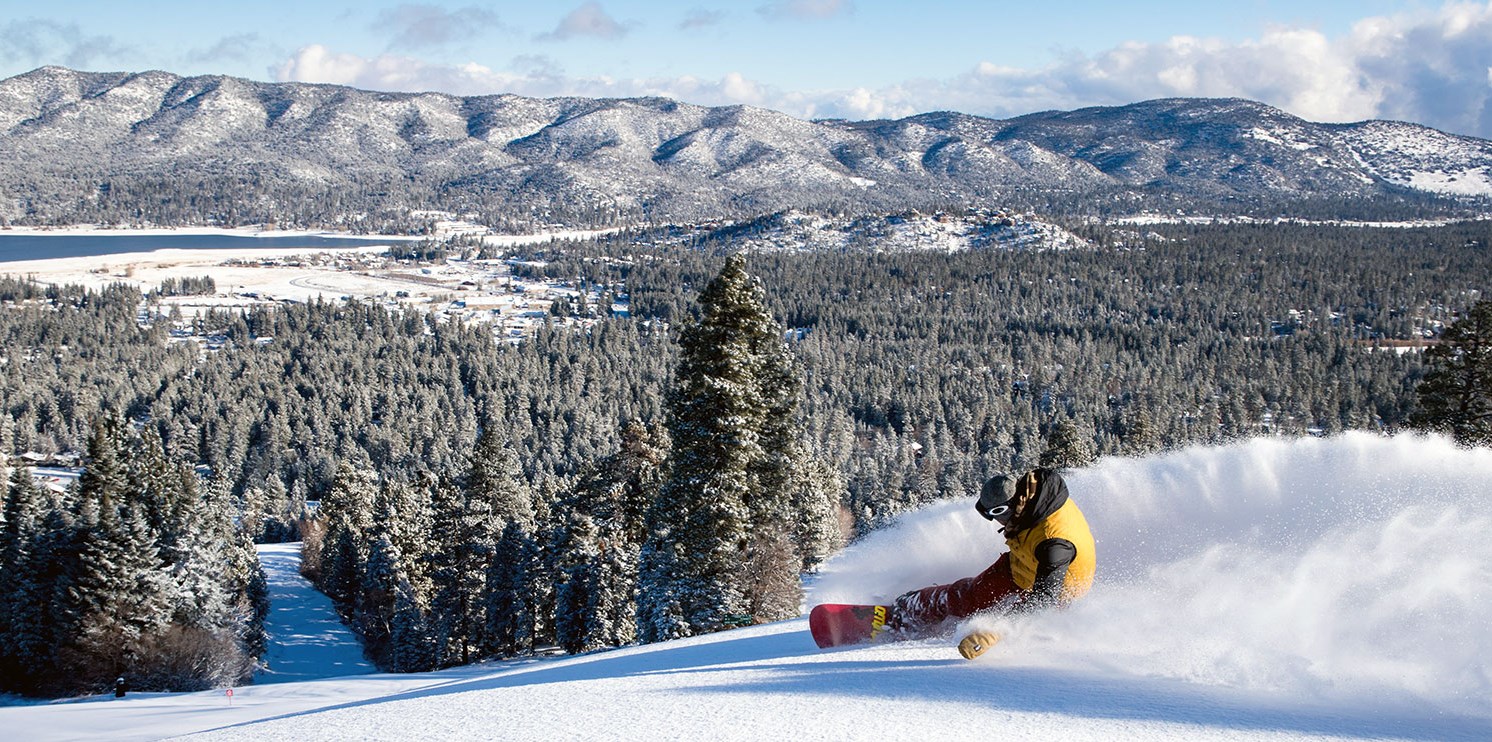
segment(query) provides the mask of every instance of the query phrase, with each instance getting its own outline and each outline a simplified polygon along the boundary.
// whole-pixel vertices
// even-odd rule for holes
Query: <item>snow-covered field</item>
[[[310,254],[380,254],[389,250],[385,244],[354,248],[284,249],[275,248],[229,249],[165,249],[148,252],[0,262],[0,272],[31,277],[40,283],[81,285],[96,290],[115,283],[126,283],[149,292],[168,278],[181,279],[212,276],[222,297],[171,297],[172,303],[209,306],[245,305],[246,301],[230,299],[232,293],[265,295],[305,301],[318,297],[331,299],[343,295],[374,295],[409,288],[407,284],[346,272],[333,266],[311,265],[262,266],[257,264],[228,264],[237,261],[258,261],[289,258]]]
[[[815,648],[801,619],[650,646],[403,676],[372,674],[237,688],[230,707],[224,692],[158,695],[0,708],[0,728],[17,739],[148,739],[198,732],[196,740],[333,739],[823,739],[1028,739],[1095,740],[1492,739],[1492,538],[1492,450],[1461,450],[1441,439],[1353,434],[1325,440],[1258,440],[1220,448],[1196,448],[1144,459],[1106,459],[1068,479],[1098,538],[1100,573],[1094,592],[1070,610],[1019,621],[976,619],[1003,632],[1006,640],[977,662],[961,661],[950,638],[823,651]],[[869,601],[982,569],[1001,549],[993,527],[975,515],[966,500],[929,506],[862,540],[832,560],[811,587],[812,601]]]
[[[166,297],[160,300],[164,307],[179,306],[186,317],[217,308],[243,308],[280,301],[336,300],[343,297],[376,300],[443,308],[454,300],[483,310],[500,309],[510,320],[517,313],[532,309],[541,317],[548,304],[547,297],[519,296],[508,290],[512,273],[502,261],[453,261],[437,266],[413,266],[381,258],[393,242],[410,238],[338,235],[366,242],[357,246],[165,248],[148,251],[25,260],[0,261],[0,274],[23,275],[43,284],[80,285],[95,290],[120,282],[150,293],[165,281],[213,277],[217,290],[215,295]],[[9,230],[33,235],[96,236],[103,242],[117,236],[165,235],[174,237],[224,235],[258,237],[301,236],[305,233],[210,229],[113,230],[76,227],[51,230]],[[540,243],[567,237],[581,238],[580,233],[547,233],[487,237],[490,242],[507,246]]]

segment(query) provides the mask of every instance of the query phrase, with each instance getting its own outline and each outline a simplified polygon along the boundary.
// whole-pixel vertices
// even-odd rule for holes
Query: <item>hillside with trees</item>
[[[237,554],[248,540],[305,539],[307,569],[385,669],[416,670],[524,653],[552,644],[573,652],[777,618],[793,603],[792,576],[813,565],[839,537],[851,538],[920,503],[972,494],[988,472],[1256,436],[1402,430],[1421,405],[1426,352],[1492,285],[1486,223],[1395,230],[1318,226],[1158,226],[1143,234],[1074,225],[1093,245],[1077,250],[975,250],[950,252],[736,250],[729,235],[680,243],[649,232],[530,249],[525,269],[629,299],[630,316],[599,316],[588,331],[552,322],[518,344],[497,342],[487,329],[366,304],[317,302],[201,316],[174,330],[222,339],[217,351],[172,336],[173,325],[132,288],[89,291],[0,279],[0,407],[6,454],[85,452],[90,474],[71,491],[37,494],[21,474],[7,487],[4,605],[37,588],[78,619],[47,647],[86,646],[88,615],[139,626],[139,640],[173,632],[220,638],[228,655],[253,658],[252,610],[222,606],[254,606],[249,571],[209,590],[189,580],[201,549]],[[142,574],[164,574],[155,604],[124,608],[100,598],[78,608],[61,581],[42,587],[17,583],[20,560],[57,565],[56,579],[88,573],[86,555],[108,549],[136,555],[117,562]],[[17,691],[53,693],[52,679],[30,678]],[[215,545],[183,545],[180,533],[210,534]],[[108,471],[167,472],[112,483]],[[713,535],[690,518],[717,513]],[[157,645],[125,644],[136,658]],[[31,651],[2,646],[9,662]],[[35,620],[7,612],[8,627]]]

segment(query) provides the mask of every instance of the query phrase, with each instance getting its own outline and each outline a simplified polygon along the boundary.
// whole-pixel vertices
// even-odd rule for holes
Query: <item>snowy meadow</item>
[[[1259,439],[1223,447],[1193,448],[1142,459],[1107,459],[1069,476],[1069,485],[1098,537],[1100,575],[1092,594],[1069,610],[1018,620],[975,618],[1005,635],[1001,644],[977,662],[961,661],[953,647],[961,627],[944,638],[822,651],[813,646],[804,618],[672,642],[569,657],[489,664],[425,674],[328,677],[238,688],[230,706],[224,692],[142,695],[0,708],[0,726],[19,739],[154,739],[198,732],[192,739],[778,739],[1058,737],[1065,739],[1492,739],[1492,629],[1484,616],[1492,594],[1492,451],[1460,449],[1440,438],[1354,434],[1326,439]],[[810,602],[886,600],[902,590],[974,574],[1003,549],[997,532],[961,498],[906,514],[891,527],[868,535],[830,561],[809,587]],[[297,631],[282,620],[275,631]]]

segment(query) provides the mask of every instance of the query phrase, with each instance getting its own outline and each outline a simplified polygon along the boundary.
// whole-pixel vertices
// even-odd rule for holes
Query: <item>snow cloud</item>
[[[130,55],[130,49],[109,36],[86,34],[77,23],[65,23],[43,19],[27,19],[0,24],[0,61],[29,65],[62,64],[75,68],[88,68],[99,60],[113,60]]]
[[[539,40],[566,40],[587,37],[611,40],[618,39],[626,35],[628,28],[613,18],[595,1],[584,3],[564,17],[553,31],[539,36]]]
[[[819,20],[852,14],[854,6],[850,0],[777,0],[757,8],[758,12],[765,17],[772,19],[811,20]]]
[[[392,37],[389,48],[418,49],[437,47],[474,38],[487,29],[501,27],[497,16],[489,10],[472,6],[451,10],[429,4],[403,4],[380,12],[371,26],[372,30],[389,33]]]

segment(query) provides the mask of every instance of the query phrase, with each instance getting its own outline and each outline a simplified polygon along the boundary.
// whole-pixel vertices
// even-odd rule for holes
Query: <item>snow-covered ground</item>
[[[1220,448],[1196,448],[1144,459],[1106,459],[1068,479],[1098,538],[1100,574],[1093,592],[1072,609],[1019,621],[975,619],[1004,633],[1003,643],[974,663],[959,659],[949,638],[819,651],[800,619],[685,640],[566,658],[523,661],[405,676],[374,674],[238,688],[230,708],[222,691],[0,708],[0,728],[20,739],[149,739],[200,731],[192,740],[357,739],[1047,739],[1076,740],[1492,739],[1492,621],[1492,538],[1492,450],[1460,450],[1443,439],[1354,434],[1323,440],[1262,439]],[[912,587],[974,573],[1000,552],[999,536],[963,500],[929,506],[862,540],[832,560],[811,587],[811,601],[878,601]]]
[[[24,260],[0,260],[0,275],[20,276],[50,285],[81,285],[95,291],[120,282],[151,293],[166,281],[212,277],[218,291],[211,295],[168,296],[158,299],[164,311],[179,307],[185,317],[199,316],[212,309],[240,309],[286,301],[301,302],[350,298],[417,307],[494,325],[494,332],[508,338],[521,336],[545,319],[553,299],[576,295],[569,285],[528,283],[513,277],[510,267],[502,260],[450,260],[438,265],[394,261],[386,256],[391,242],[410,238],[335,235],[360,238],[367,244],[305,247],[174,247],[147,251]],[[113,230],[74,227],[31,231],[27,234],[99,237],[102,242],[116,236],[174,235],[293,236],[297,233],[191,228],[176,230]],[[616,231],[602,230],[587,232],[553,232],[485,237],[490,244],[508,247],[564,239],[583,239]]]
[[[269,638],[264,667],[256,674],[255,685],[279,683],[372,673],[377,669],[363,657],[360,643],[355,636],[340,620],[329,597],[314,588],[306,578],[299,574],[301,543],[267,544],[258,546],[259,559],[264,568],[273,611],[265,622]]]

